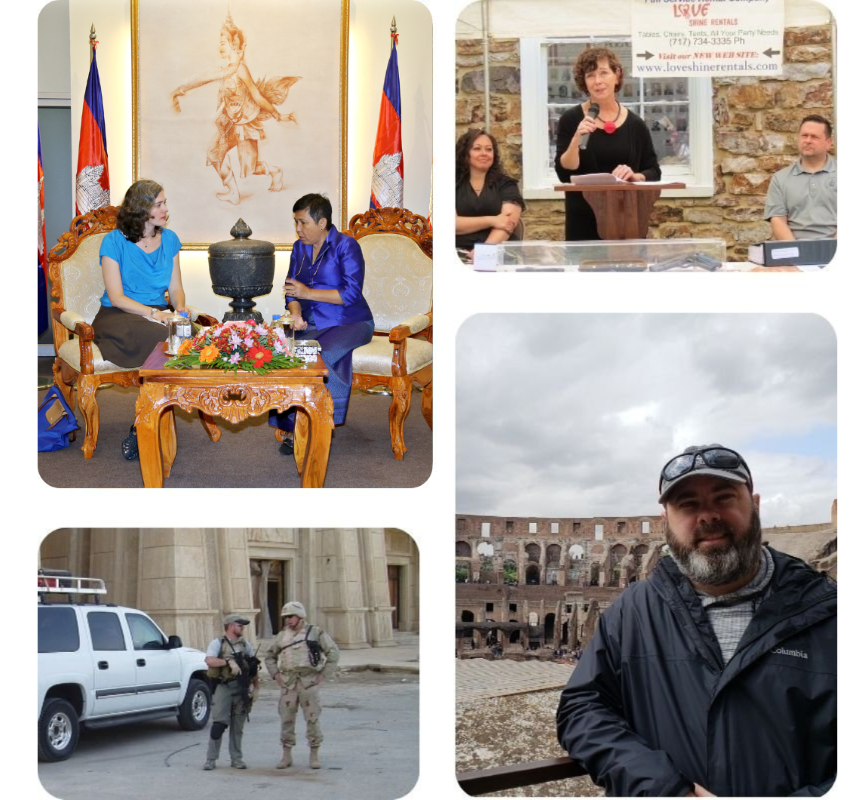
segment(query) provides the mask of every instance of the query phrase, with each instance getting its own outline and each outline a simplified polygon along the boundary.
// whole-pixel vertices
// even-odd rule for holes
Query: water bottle
[[[192,338],[192,325],[187,312],[184,311],[179,313],[174,313],[168,320],[168,341],[167,353],[171,355],[177,355],[179,347],[184,340]]]
[[[273,315],[272,328],[275,329],[279,328],[284,331],[285,337],[285,343],[287,346],[289,355],[293,355],[295,343],[294,332],[292,325],[292,317],[286,314],[282,315]]]

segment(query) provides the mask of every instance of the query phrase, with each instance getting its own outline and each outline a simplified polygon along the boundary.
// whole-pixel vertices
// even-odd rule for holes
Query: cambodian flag
[[[44,205],[44,176],[42,160],[40,134],[37,126],[38,156],[38,193],[39,197],[38,204],[38,295],[38,332],[40,336],[47,326],[46,297],[46,271],[47,267],[46,260],[47,249],[46,244]]]
[[[386,72],[382,95],[376,142],[373,157],[373,169],[370,204],[371,208],[403,206],[403,181],[404,171],[401,135],[401,116],[400,85],[396,44],[396,38],[391,52]]]
[[[86,87],[82,115],[76,183],[76,214],[81,215],[110,203],[108,158],[106,143],[106,132],[101,89],[96,58],[95,46]]]

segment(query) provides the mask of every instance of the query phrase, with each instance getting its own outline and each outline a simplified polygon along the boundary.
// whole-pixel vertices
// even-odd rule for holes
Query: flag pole
[[[89,36],[90,48],[90,62],[92,65],[93,56],[95,48],[98,43],[96,39],[96,33],[94,23],[91,26],[91,30]]]
[[[390,51],[394,48],[397,38],[397,30],[396,19],[393,15],[390,30],[391,34]]]

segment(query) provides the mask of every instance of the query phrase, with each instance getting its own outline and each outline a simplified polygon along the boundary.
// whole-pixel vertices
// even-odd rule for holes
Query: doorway
[[[393,630],[399,630],[400,624],[400,611],[401,567],[390,565],[388,567],[388,578],[390,602],[392,609],[392,626]]]

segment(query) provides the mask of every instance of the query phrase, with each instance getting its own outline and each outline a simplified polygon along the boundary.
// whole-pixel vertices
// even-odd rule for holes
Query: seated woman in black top
[[[515,232],[525,205],[515,180],[507,176],[501,167],[496,139],[484,131],[473,129],[462,135],[457,142],[456,161],[456,247],[470,256],[475,244],[481,243],[494,244],[517,238]]]
[[[661,172],[649,130],[642,119],[619,103],[616,96],[623,84],[623,69],[616,55],[609,48],[588,48],[579,57],[574,66],[575,84],[589,99],[565,112],[559,119],[557,135],[556,173],[562,182],[568,183],[572,175],[608,173],[628,182],[659,181]],[[580,192],[569,191],[565,193],[565,241],[600,240],[593,210]],[[593,104],[600,109],[595,119],[587,114]],[[589,133],[586,149],[580,149],[582,137]]]

